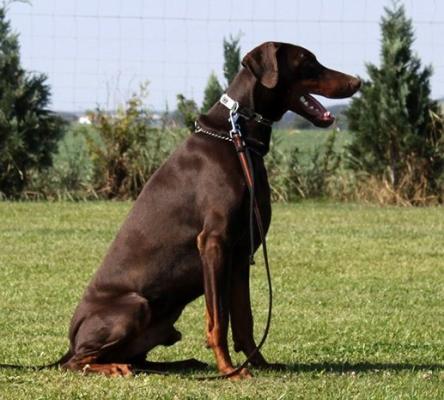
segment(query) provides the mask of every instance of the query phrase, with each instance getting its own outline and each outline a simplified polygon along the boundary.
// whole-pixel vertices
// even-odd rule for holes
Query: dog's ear
[[[260,82],[264,86],[270,89],[275,87],[278,81],[279,72],[277,58],[277,51],[281,45],[281,43],[271,42],[266,42],[255,48],[253,50],[246,54],[242,61],[242,65],[250,71]]]

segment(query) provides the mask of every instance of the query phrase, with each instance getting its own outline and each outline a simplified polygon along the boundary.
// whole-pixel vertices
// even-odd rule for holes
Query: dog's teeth
[[[309,106],[310,109],[314,109],[314,107],[313,106]]]
[[[301,96],[300,99],[301,102],[305,104],[305,100],[304,96]]]

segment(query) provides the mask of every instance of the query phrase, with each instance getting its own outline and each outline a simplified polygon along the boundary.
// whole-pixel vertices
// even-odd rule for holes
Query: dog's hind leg
[[[175,372],[185,370],[196,370],[206,368],[208,365],[193,358],[184,360],[163,362],[149,361],[146,359],[148,351],[144,351],[128,361],[133,366],[135,373],[152,372]],[[175,329],[172,324],[176,318],[174,315],[169,322],[168,318],[164,323],[158,323],[157,325],[150,328],[147,333],[151,340],[150,347],[153,347],[154,345],[171,346],[181,339],[181,333]]]
[[[75,334],[71,339],[71,349],[72,357],[63,364],[61,368],[88,373],[99,373],[111,376],[125,376],[131,374],[131,366],[128,361],[137,354],[141,353],[146,344],[142,338],[149,325],[151,315],[147,300],[134,293],[130,293],[117,297],[91,301],[81,304],[76,314],[77,326],[74,330]]]
[[[96,359],[95,355],[90,357],[78,357],[67,363],[62,366],[62,368],[67,369],[74,371],[78,371],[84,373],[97,373],[105,375],[114,377],[119,376],[130,376],[133,374],[131,365],[124,363],[96,363],[92,362]]]

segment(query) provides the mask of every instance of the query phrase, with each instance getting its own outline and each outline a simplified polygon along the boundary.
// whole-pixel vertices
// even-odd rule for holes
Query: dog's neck
[[[282,113],[276,111],[276,106],[275,102],[267,101],[267,95],[262,92],[256,79],[248,70],[242,68],[228,88],[227,93],[230,97],[238,102],[243,106],[261,114],[263,116],[274,121],[280,119]],[[231,128],[230,124],[228,120],[229,114],[229,110],[218,101],[208,112],[206,115],[200,115],[198,119],[199,125],[205,129],[217,132],[228,132]],[[242,133],[246,136],[256,140],[264,144],[265,148],[268,149],[271,137],[271,127],[252,120],[248,121],[240,117],[239,121]]]

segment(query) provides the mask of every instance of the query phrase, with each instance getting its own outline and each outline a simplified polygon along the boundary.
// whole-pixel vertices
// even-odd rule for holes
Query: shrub
[[[19,44],[17,35],[11,33],[10,23],[6,20],[4,8],[0,6],[0,150],[0,193],[8,197],[19,197],[29,183],[30,176],[36,172],[48,169],[52,164],[54,154],[57,149],[58,140],[62,137],[64,125],[63,121],[47,110],[50,98],[50,89],[46,83],[47,77],[42,74],[30,74],[23,69],[20,64]]]
[[[195,122],[199,114],[199,110],[194,100],[188,99],[182,94],[177,94],[177,109],[183,123],[188,130],[194,131],[195,127]]]
[[[224,76],[226,80],[228,87],[232,81],[239,71],[241,63],[240,58],[240,51],[241,51],[239,43],[241,38],[241,34],[240,32],[235,36],[230,35],[227,39],[224,36],[223,43],[224,61],[223,70]]]
[[[288,164],[288,174],[290,199],[305,198],[315,198],[326,197],[330,195],[330,184],[335,178],[341,163],[341,156],[334,150],[336,139],[336,131],[332,131],[323,144],[315,148],[309,159],[308,165],[300,162],[300,153],[297,147],[290,154]]]
[[[223,93],[223,89],[218,80],[214,72],[212,72],[209,77],[204,93],[204,97],[202,106],[201,111],[203,113],[207,113],[212,106],[217,102],[218,102],[220,98]]]
[[[289,168],[288,163],[288,154],[281,149],[282,148],[281,144],[282,138],[278,136],[272,138],[270,145],[270,150],[268,154],[265,158],[265,163],[267,171],[269,184],[270,186],[272,201],[289,201],[290,190],[288,172]]]
[[[441,189],[439,183],[444,171],[444,122],[438,103],[430,99],[430,79],[432,71],[430,67],[422,68],[420,60],[411,50],[414,39],[412,21],[406,18],[404,7],[395,2],[392,9],[385,9],[386,14],[381,23],[382,35],[381,68],[369,64],[367,68],[370,80],[364,83],[361,91],[362,95],[353,99],[347,115],[354,139],[349,148],[348,165],[357,172],[364,172],[366,177],[371,177],[372,182],[378,182],[381,190],[397,194],[393,197],[413,204],[438,197]]]
[[[135,198],[138,194],[146,181],[163,162],[177,142],[180,135],[171,131],[166,132],[151,126],[152,119],[150,111],[144,105],[144,100],[147,95],[146,86],[142,86],[140,93],[134,95],[123,105],[118,107],[115,113],[110,113],[102,109],[98,109],[90,114],[97,135],[87,134],[87,144],[90,156],[93,163],[94,174],[93,178],[94,188],[98,195],[107,198]]]

